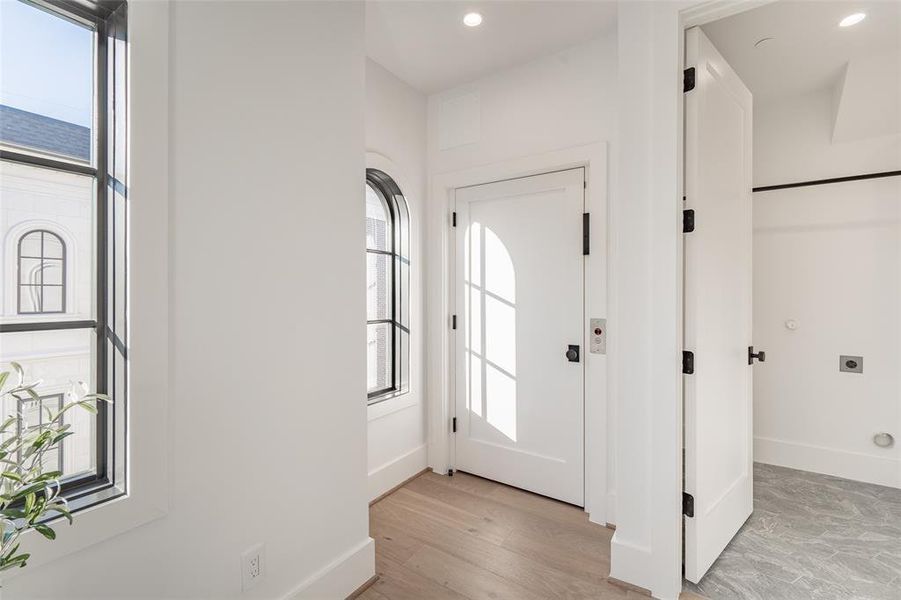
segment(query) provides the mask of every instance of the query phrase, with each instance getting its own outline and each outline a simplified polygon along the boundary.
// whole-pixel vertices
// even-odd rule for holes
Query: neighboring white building
[[[0,320],[4,323],[94,319],[95,259],[93,178],[3,161],[0,165],[0,263],[2,276]],[[43,380],[38,390],[46,409],[59,410],[68,393],[81,387],[80,381],[93,391],[95,370],[92,358],[93,332],[87,328],[50,331],[5,333],[0,344],[0,361],[6,371],[10,360],[22,364],[28,381]],[[86,162],[90,161],[90,132],[88,128],[0,105],[0,122],[4,146],[31,150]],[[93,469],[95,424],[91,414],[81,410],[71,410],[63,417],[76,434],[66,439],[58,453],[47,453],[47,467],[61,466],[65,476]],[[28,426],[34,426],[47,415],[31,399],[19,402]],[[7,401],[2,407],[3,417],[16,413],[16,402]]]

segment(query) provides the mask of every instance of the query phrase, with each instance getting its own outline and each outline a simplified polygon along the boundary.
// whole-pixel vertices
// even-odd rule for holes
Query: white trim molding
[[[901,488],[901,460],[887,456],[881,456],[762,437],[754,437],[754,457],[757,462],[823,474],[890,487]]]
[[[424,470],[427,465],[427,446],[423,444],[368,472],[368,494],[370,503],[398,485]]]
[[[313,574],[284,596],[282,600],[314,600],[347,598],[358,588],[361,582],[365,582],[373,576],[373,567],[375,559],[375,546],[373,538],[368,538],[353,547],[330,563]]]

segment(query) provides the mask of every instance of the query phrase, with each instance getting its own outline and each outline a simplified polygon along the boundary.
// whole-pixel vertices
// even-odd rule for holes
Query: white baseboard
[[[368,538],[343,554],[320,570],[309,577],[285,596],[282,600],[342,600],[346,598],[375,575],[375,547],[373,538]]]
[[[369,501],[372,501],[411,477],[424,470],[427,466],[427,445],[424,444],[370,471],[368,475],[368,483]]]
[[[640,594],[650,593],[653,598],[659,600],[677,600],[681,592],[682,580],[679,576],[673,580],[666,590],[655,585],[653,578],[655,574],[655,558],[650,548],[638,545],[622,540],[621,533],[617,530],[614,534],[611,541],[611,565],[610,578],[617,580],[643,590]]]
[[[901,460],[893,458],[883,457],[760,437],[754,439],[754,461],[763,463],[825,474],[848,479],[886,486],[901,488]]]
[[[640,547],[630,543],[621,541],[621,535],[615,531],[611,541],[611,566],[610,577],[644,589],[651,589],[651,582],[650,578],[652,574],[649,565],[653,564],[651,552],[649,548]]]

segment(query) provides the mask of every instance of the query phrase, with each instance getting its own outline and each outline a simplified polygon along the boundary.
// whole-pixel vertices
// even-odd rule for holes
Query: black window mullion
[[[96,176],[98,170],[94,167],[89,165],[59,160],[2,149],[0,149],[0,160],[8,162],[69,173],[79,175],[92,176]]]
[[[96,292],[96,327],[95,332],[96,354],[95,388],[98,394],[109,394],[109,363],[107,335],[108,313],[108,226],[109,128],[108,43],[106,22],[98,19],[96,30],[96,65],[95,69],[97,126],[94,142],[94,153],[96,168],[95,190],[97,223],[95,242],[97,287]],[[109,411],[107,403],[99,403],[97,408],[96,449],[97,476],[101,479],[111,482],[112,478],[108,463],[108,443]]]
[[[38,271],[39,281],[39,299],[38,312],[44,313],[44,279],[43,268],[45,252],[44,246],[45,232],[41,230],[40,235],[40,266]]]
[[[73,329],[97,329],[97,322],[94,320],[61,320],[59,321],[42,321],[15,323],[4,323],[0,324],[0,333],[34,332]]]
[[[392,303],[391,308],[391,346],[390,389],[394,391],[398,390],[397,365],[397,345],[398,339],[397,330],[394,324],[397,320],[397,294],[398,284],[396,256],[397,249],[396,239],[397,216],[392,194],[383,188],[382,192],[388,205],[389,217],[387,236],[390,241],[391,263],[391,288],[388,293],[390,294]]]

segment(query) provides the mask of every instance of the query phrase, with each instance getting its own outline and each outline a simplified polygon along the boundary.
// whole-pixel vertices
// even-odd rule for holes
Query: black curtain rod
[[[901,169],[894,171],[890,171],[858,175],[827,179],[807,181],[802,182],[756,187],[751,190],[754,192],[759,192],[809,186],[829,184],[870,179],[898,176],[901,176]]]

